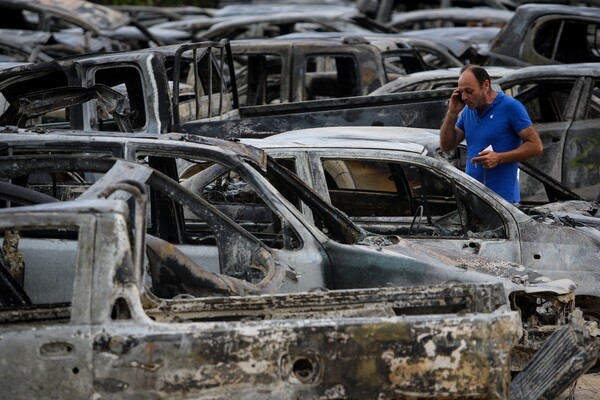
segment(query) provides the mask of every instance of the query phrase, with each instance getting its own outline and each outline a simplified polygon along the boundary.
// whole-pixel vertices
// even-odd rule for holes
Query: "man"
[[[502,92],[497,92],[491,88],[491,80],[486,70],[478,65],[468,65],[462,69],[458,81],[458,87],[451,96],[448,110],[440,131],[440,146],[442,151],[454,150],[466,137],[468,159],[466,172],[481,182],[511,203],[520,203],[520,191],[517,175],[519,162],[542,153],[543,147],[540,138],[531,121],[523,104]],[[465,104],[468,108],[463,111]]]

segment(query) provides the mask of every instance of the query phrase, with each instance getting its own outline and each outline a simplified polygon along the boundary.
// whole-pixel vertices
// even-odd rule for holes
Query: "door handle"
[[[478,254],[480,250],[481,244],[477,242],[470,241],[463,243],[463,250],[466,252],[474,254]]]
[[[53,342],[48,342],[43,344],[40,348],[40,355],[44,357],[52,358],[57,357],[67,356],[73,353],[75,348],[73,344],[71,343],[60,341]]]

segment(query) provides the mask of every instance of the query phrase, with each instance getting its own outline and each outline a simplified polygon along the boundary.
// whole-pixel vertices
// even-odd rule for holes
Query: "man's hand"
[[[501,154],[497,153],[492,150],[484,150],[478,153],[479,157],[473,157],[471,160],[472,163],[481,163],[483,167],[487,169],[494,168],[503,161],[501,159]]]
[[[462,100],[462,93],[456,88],[450,97],[448,110],[440,129],[440,151],[449,151],[455,149],[465,136],[463,131],[456,127],[458,116],[465,106],[465,104]]]
[[[448,112],[454,114],[458,114],[465,107],[465,103],[462,99],[462,95],[461,91],[457,88],[458,89],[455,89],[450,98]]]
[[[510,163],[523,161],[537,155],[541,154],[543,150],[543,146],[537,132],[533,126],[529,126],[517,134],[524,141],[521,145],[515,149],[510,151],[499,153],[494,152],[492,148],[487,148],[478,153],[479,157],[473,157],[470,162],[477,163],[481,163],[484,168],[493,168],[502,163]]]

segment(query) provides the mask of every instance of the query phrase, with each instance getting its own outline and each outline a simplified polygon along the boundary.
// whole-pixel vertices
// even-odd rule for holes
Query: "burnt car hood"
[[[554,202],[534,207],[530,207],[526,213],[530,214],[534,213],[545,217],[542,222],[549,225],[568,226],[584,232],[600,241],[600,204],[597,202],[593,202],[582,200],[572,200],[570,201]]]
[[[460,56],[466,52],[471,48],[480,49],[487,49],[491,43],[499,33],[502,28],[494,27],[448,27],[444,28],[435,28],[404,32],[398,35],[401,37],[418,38],[429,40],[445,47],[455,55]]]
[[[555,214],[559,215],[566,214],[574,216],[593,216],[598,223],[600,223],[600,204],[597,202],[581,200],[572,200],[568,201],[553,202],[529,208],[540,213]]]
[[[412,257],[419,259],[429,258],[431,265],[440,265],[451,266],[464,271],[464,282],[484,281],[489,282],[502,282],[508,292],[523,291],[527,293],[535,293],[548,292],[560,295],[568,294],[576,289],[576,284],[569,279],[552,280],[539,272],[516,263],[469,254],[462,253],[432,245],[410,242],[402,238],[397,237],[396,243],[384,247],[386,251],[396,253],[406,257]],[[462,281],[454,272],[452,281]]]

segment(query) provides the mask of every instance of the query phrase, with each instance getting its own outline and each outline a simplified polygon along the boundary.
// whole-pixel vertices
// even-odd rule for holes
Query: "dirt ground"
[[[577,381],[575,388],[572,394],[566,392],[557,398],[557,400],[596,400],[600,399],[600,372],[586,374]]]

